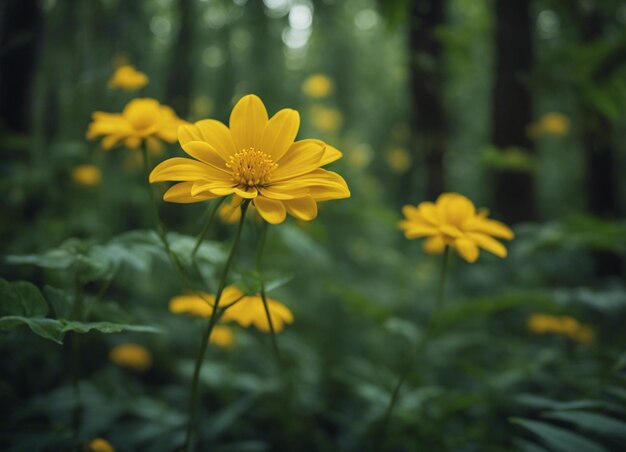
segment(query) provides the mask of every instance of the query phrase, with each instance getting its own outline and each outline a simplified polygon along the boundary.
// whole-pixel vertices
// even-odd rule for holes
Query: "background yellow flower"
[[[74,167],[72,171],[72,178],[75,183],[86,186],[96,186],[100,184],[102,179],[102,172],[97,166],[89,164],[82,164]]]
[[[85,452],[115,452],[115,448],[107,441],[101,438],[95,438],[88,443],[85,447]]]
[[[132,343],[124,343],[116,346],[110,350],[109,359],[114,363],[120,366],[132,369],[138,371],[144,371],[149,369],[152,364],[152,357],[150,352],[144,347],[140,345]]]
[[[302,87],[304,94],[312,98],[320,98],[328,96],[332,92],[333,88],[333,83],[331,79],[327,76],[323,74],[313,74],[304,80]]]
[[[512,230],[504,224],[487,218],[487,211],[477,212],[473,203],[465,196],[455,193],[445,193],[440,195],[435,203],[429,202],[424,202],[416,206],[407,205],[403,207],[404,219],[398,224],[408,239],[428,237],[424,244],[424,249],[427,253],[438,254],[443,252],[446,246],[454,248],[460,256],[468,262],[475,262],[479,256],[479,247],[502,258],[507,256],[507,249],[493,237],[513,240],[514,235]]]
[[[103,136],[101,147],[106,150],[110,149],[122,142],[127,148],[136,149],[144,142],[152,152],[158,152],[162,146],[161,141],[172,143],[176,141],[178,127],[186,123],[176,116],[175,112],[170,107],[162,105],[156,100],[147,98],[138,98],[129,102],[120,114],[97,112],[93,113],[86,136],[88,140]]]
[[[109,88],[119,89],[127,91],[131,91],[139,89],[147,85],[149,80],[146,74],[137,70],[133,65],[123,65],[116,69],[108,83]]]

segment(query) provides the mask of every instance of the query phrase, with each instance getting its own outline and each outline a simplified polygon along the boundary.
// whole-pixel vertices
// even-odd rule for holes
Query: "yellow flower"
[[[171,143],[176,141],[178,127],[186,122],[176,116],[175,112],[169,107],[160,104],[157,100],[146,98],[138,98],[129,102],[124,109],[121,114],[98,112],[93,113],[92,119],[87,132],[87,139],[94,139],[100,136],[104,136],[101,143],[102,148],[107,150],[112,148],[122,141],[126,147],[137,150],[144,140],[150,152],[158,152],[161,148],[161,140]]]
[[[237,198],[250,199],[257,211],[264,220],[272,224],[283,223],[287,213],[302,220],[313,220],[317,215],[317,202],[350,197],[350,192],[344,180],[339,174],[320,168],[342,157],[341,152],[319,140],[311,139],[295,141],[300,122],[299,114],[295,110],[283,109],[269,119],[264,104],[257,96],[249,95],[242,98],[234,107],[230,117],[230,128],[216,120],[204,120],[179,127],[178,136],[182,149],[194,159],[174,158],[166,160],[153,169],[149,182],[179,181],[164,194],[164,200],[179,203],[191,203],[234,194]]]
[[[321,74],[313,74],[306,79],[302,85],[302,89],[305,95],[314,98],[321,98],[327,96],[333,89],[333,83],[331,79],[325,75]]]
[[[542,129],[545,134],[550,134],[558,136],[563,136],[567,134],[569,130],[570,126],[570,122],[568,117],[560,113],[551,112],[553,113],[548,113],[542,116],[540,123]]]
[[[261,296],[257,295],[246,295],[235,286],[230,285],[224,289],[219,306],[224,307],[233,304],[224,313],[220,320],[224,322],[234,321],[243,327],[254,326],[261,331],[266,332],[270,331]],[[184,313],[207,318],[212,314],[212,307],[215,302],[215,297],[207,293],[176,296],[170,302],[170,311],[174,313]],[[267,297],[268,306],[275,331],[280,333],[284,328],[285,324],[293,323],[293,314],[284,304]]]
[[[543,135],[565,136],[569,132],[570,126],[570,121],[568,117],[560,113],[553,112],[547,113],[542,116],[539,121],[531,123],[527,128],[528,135],[532,138],[537,138]]]
[[[476,261],[479,256],[479,247],[503,258],[507,256],[507,250],[502,244],[493,238],[513,239],[514,235],[511,229],[503,223],[487,218],[487,211],[476,212],[474,204],[466,197],[456,193],[444,193],[437,199],[436,203],[424,202],[416,206],[407,205],[402,208],[405,218],[399,225],[408,239],[428,237],[424,244],[424,249],[427,253],[438,254],[443,252],[446,245],[455,249],[462,258],[471,263]]]
[[[217,345],[221,347],[227,348],[232,346],[234,341],[234,334],[233,329],[227,326],[216,325],[213,330],[210,337],[209,342]]]
[[[411,156],[409,152],[405,149],[401,148],[397,148],[390,151],[387,157],[387,162],[392,171],[398,174],[401,174],[405,172],[410,168],[411,162]]]
[[[72,178],[75,183],[86,186],[94,186],[99,185],[102,179],[102,174],[99,168],[94,165],[84,164],[75,166],[72,171]]]
[[[186,314],[206,318],[210,317],[213,309],[212,304],[214,299],[211,295],[204,293],[200,294],[187,294],[174,297],[170,300],[169,307],[170,312],[174,314]]]
[[[366,144],[359,144],[350,149],[347,154],[347,161],[348,165],[356,169],[363,169],[368,166],[371,162],[373,158],[373,152],[370,146]]]
[[[322,132],[329,133],[335,133],[341,128],[343,121],[343,116],[338,110],[320,105],[313,105],[309,111],[311,124],[316,128]]]
[[[133,65],[123,65],[116,69],[108,83],[109,88],[130,91],[142,88],[148,84],[148,78],[146,74],[137,70]]]
[[[85,452],[115,452],[115,448],[107,441],[101,438],[97,438],[90,441],[85,447]]]
[[[109,357],[111,361],[120,366],[139,371],[144,371],[150,368],[152,363],[151,353],[144,347],[137,344],[127,343],[116,346],[109,352]]]
[[[573,340],[583,343],[589,343],[593,341],[595,336],[593,331],[590,327],[581,324],[575,319],[569,316],[556,316],[545,314],[532,314],[528,319],[527,326],[530,331],[536,334],[557,333],[568,337]]]

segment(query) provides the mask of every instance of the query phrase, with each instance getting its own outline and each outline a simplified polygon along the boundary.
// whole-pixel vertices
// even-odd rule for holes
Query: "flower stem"
[[[149,181],[150,169],[150,164],[148,151],[145,142],[141,147],[145,177],[145,179],[155,227],[158,237],[162,243],[168,257],[176,271],[181,281],[186,288],[191,289],[192,285],[188,280],[178,259],[172,251],[167,239],[166,229],[160,219],[157,205],[151,185]]]
[[[241,234],[245,221],[246,211],[250,201],[246,201],[241,205],[242,214],[234,240],[227,260],[224,267],[215,297],[212,313],[206,328],[202,336],[202,341],[200,345],[200,350],[197,357],[192,382],[188,411],[188,422],[185,442],[183,446],[183,451],[188,452],[190,449],[195,422],[197,401],[199,389],[198,386],[200,373],[210,337],[213,329],[219,317],[219,305],[224,289],[226,286],[228,274],[233,262],[237,247],[240,240]]]
[[[200,234],[199,235],[193,250],[191,254],[191,260],[194,261],[197,253],[205,237],[213,223],[216,214],[219,208],[225,199],[225,197],[220,197],[212,208],[208,210],[207,215],[207,219]]]
[[[264,222],[261,228],[256,263],[256,269],[259,274],[260,280],[260,291],[261,297],[268,322],[271,336],[272,347],[278,362],[280,363],[280,355],[276,337],[276,333],[270,313],[265,290],[265,282],[261,273],[262,265],[262,260],[267,236],[268,224]]]
[[[424,332],[420,341],[415,351],[402,372],[394,388],[388,405],[379,431],[374,443],[374,451],[382,450],[384,443],[387,428],[401,389],[406,380],[422,354],[434,329],[443,303],[449,253],[449,248],[447,245],[444,250],[436,299]]]

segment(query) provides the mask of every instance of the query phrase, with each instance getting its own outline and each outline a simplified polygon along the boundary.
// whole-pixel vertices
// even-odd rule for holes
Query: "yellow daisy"
[[[116,69],[108,83],[109,88],[116,89],[121,89],[127,91],[139,89],[147,85],[149,80],[146,74],[137,70],[134,66],[126,64]]]
[[[183,150],[193,158],[174,158],[166,160],[153,169],[149,182],[179,181],[164,194],[165,201],[181,203],[192,203],[223,196],[235,195],[240,198],[250,199],[258,212],[265,221],[274,224],[283,223],[287,213],[302,220],[313,220],[317,215],[317,202],[350,197],[350,192],[344,180],[339,174],[320,168],[342,157],[341,152],[319,140],[309,139],[295,141],[300,123],[299,113],[291,109],[282,109],[270,119],[263,103],[257,96],[247,95],[236,104],[231,113],[229,127],[216,120],[203,120],[191,125],[181,126],[178,131],[178,138]]]
[[[308,96],[314,98],[319,98],[324,97],[331,93],[333,89],[333,83],[330,78],[323,74],[313,74],[306,79],[303,83],[302,88],[303,92]]]
[[[425,251],[432,254],[438,254],[443,252],[446,246],[454,248],[462,258],[469,262],[475,262],[479,256],[479,247],[503,258],[507,256],[507,249],[493,237],[510,240],[514,238],[513,231],[503,223],[487,218],[487,211],[483,210],[477,213],[474,204],[466,197],[456,193],[445,193],[440,195],[435,203],[429,202],[424,202],[416,206],[407,205],[402,208],[405,218],[399,225],[408,239],[427,237],[423,247]]]
[[[221,347],[227,348],[232,346],[234,342],[234,334],[233,329],[227,326],[220,325],[216,325],[211,333],[209,341],[211,343],[217,345]]]
[[[266,332],[270,331],[269,325],[263,303],[260,295],[245,295],[238,287],[230,285],[224,289],[219,304],[220,308],[232,305],[225,311],[220,320],[224,322],[234,321],[243,327],[254,326],[261,331]],[[182,295],[175,297],[170,301],[170,311],[174,313],[184,313],[207,318],[211,315],[215,297],[207,293]],[[285,324],[293,323],[293,315],[289,309],[279,301],[266,297],[274,330],[278,332],[283,331]]]
[[[74,167],[72,171],[72,178],[74,182],[80,185],[89,186],[96,186],[100,184],[102,179],[102,172],[97,166],[88,164],[82,164]]]
[[[107,441],[101,438],[95,438],[88,443],[85,447],[85,452],[115,452],[115,448]]]
[[[104,137],[101,143],[102,148],[106,150],[110,149],[122,142],[127,148],[138,149],[144,140],[151,152],[158,152],[161,148],[161,140],[171,143],[176,142],[177,130],[180,125],[185,124],[185,121],[181,120],[170,107],[162,105],[156,100],[147,98],[139,98],[131,101],[127,104],[121,114],[94,112],[86,134],[87,139],[94,139],[100,136]]]
[[[150,352],[144,347],[140,345],[131,343],[116,345],[109,353],[109,359],[117,365],[139,371],[144,371],[150,368],[152,363],[152,358]]]

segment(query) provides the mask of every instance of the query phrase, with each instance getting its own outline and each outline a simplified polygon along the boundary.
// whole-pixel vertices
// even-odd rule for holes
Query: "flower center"
[[[264,186],[270,181],[270,172],[278,166],[269,155],[253,148],[249,148],[238,152],[231,156],[225,165],[231,170],[234,180],[241,185],[247,187]]]

